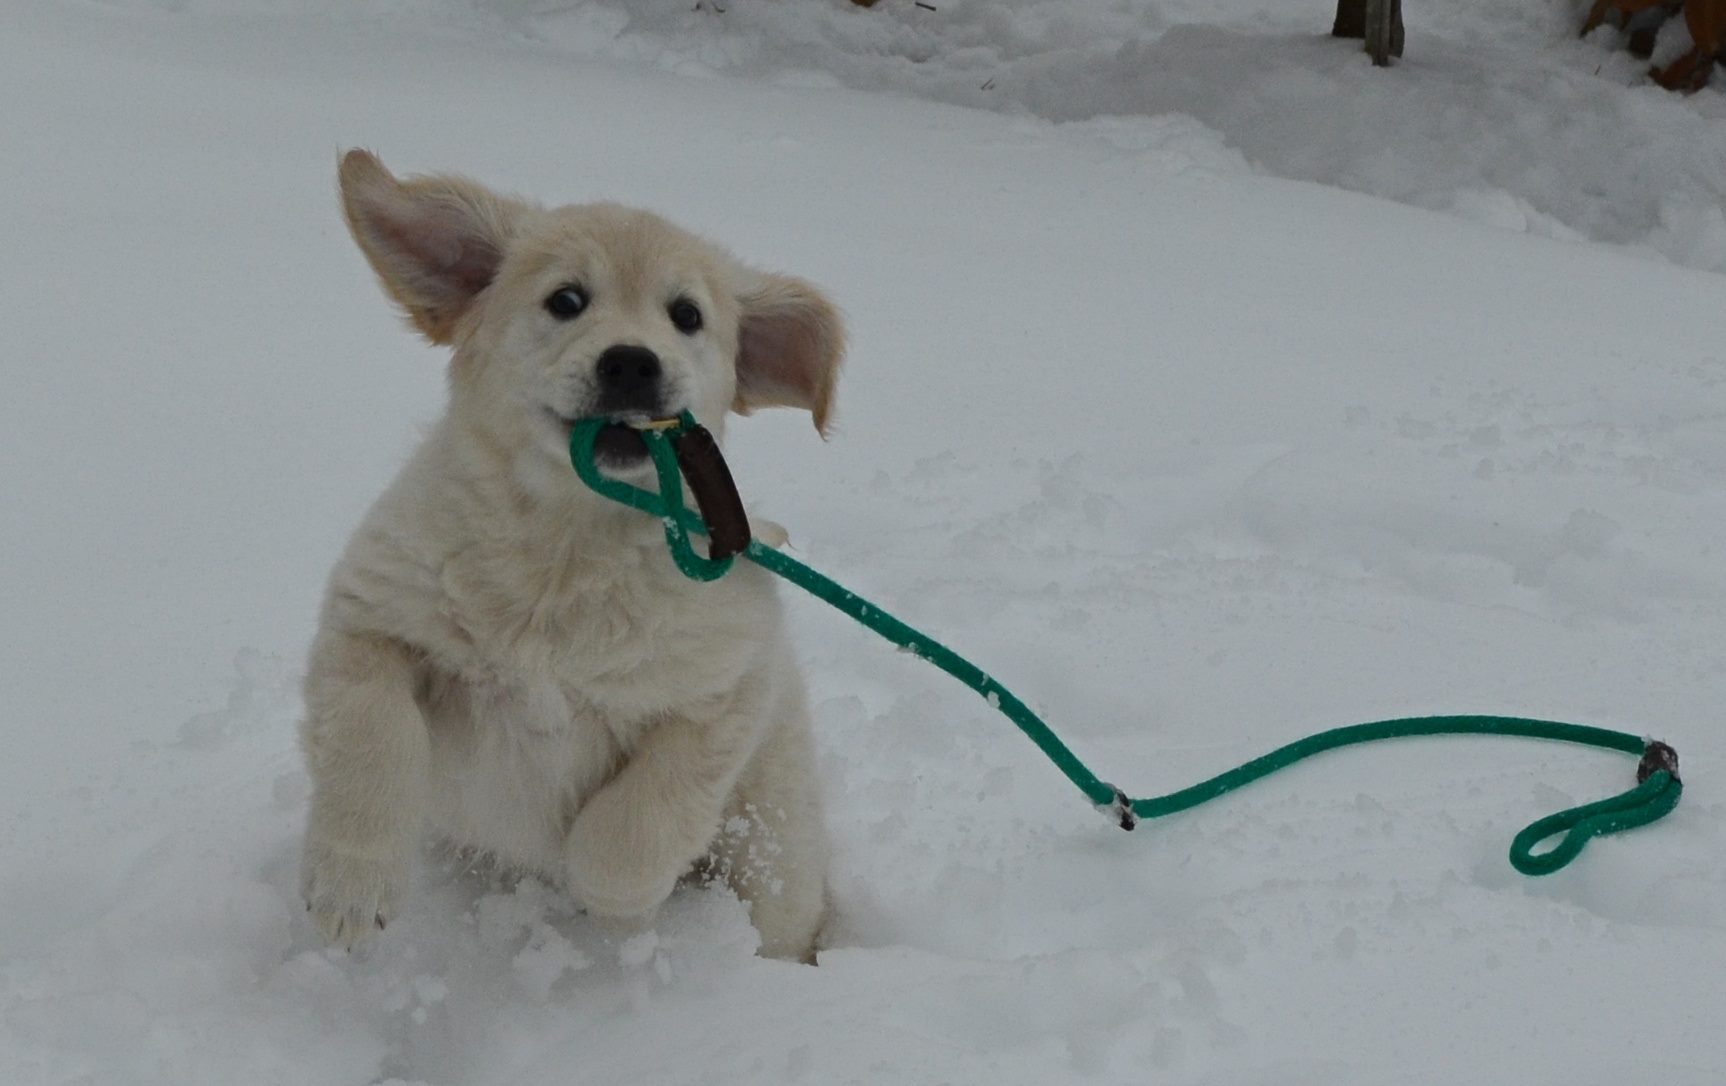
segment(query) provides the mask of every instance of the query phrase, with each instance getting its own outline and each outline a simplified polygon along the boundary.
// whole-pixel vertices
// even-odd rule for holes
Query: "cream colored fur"
[[[672,399],[721,436],[727,411],[779,404],[807,409],[824,428],[842,353],[842,328],[832,305],[804,281],[757,272],[651,214],[605,204],[544,209],[450,176],[397,180],[368,152],[345,156],[339,176],[349,226],[387,290],[428,339],[453,345],[449,409],[359,527],[331,577],[307,678],[303,744],[315,786],[303,852],[303,889],[313,917],[332,941],[349,947],[380,930],[399,908],[422,831],[555,881],[596,917],[624,925],[643,925],[697,862],[727,878],[750,907],[766,955],[810,961],[826,908],[824,836],[805,697],[770,577],[746,562],[713,584],[689,582],[671,564],[657,521],[592,495],[567,465],[568,422],[592,401],[596,357],[614,343],[647,347],[660,355]],[[548,315],[545,298],[570,282],[591,294],[590,308],[569,322]],[[673,326],[665,307],[680,296],[700,306],[705,325],[692,336]],[[652,473],[633,465],[618,473],[642,483]]]

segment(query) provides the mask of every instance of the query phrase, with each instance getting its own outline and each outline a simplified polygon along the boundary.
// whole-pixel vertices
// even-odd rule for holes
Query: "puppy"
[[[693,865],[723,875],[749,907],[766,956],[811,961],[826,908],[826,848],[806,701],[769,575],[747,562],[712,584],[686,580],[672,564],[658,520],[599,498],[578,481],[567,459],[572,420],[595,415],[626,420],[688,411],[719,437],[728,413],[775,405],[805,409],[825,434],[842,354],[843,330],[834,306],[806,281],[757,271],[651,213],[607,204],[543,208],[447,175],[398,180],[371,154],[354,149],[340,163],[340,189],[349,229],[388,293],[429,341],[452,346],[447,411],[362,522],[331,576],[308,668],[302,742],[314,785],[301,869],[307,908],[332,942],[351,947],[384,927],[400,907],[421,830],[560,884],[593,916],[626,928],[645,924]],[[652,467],[634,430],[614,425],[601,432],[596,459],[607,474],[651,486]]]

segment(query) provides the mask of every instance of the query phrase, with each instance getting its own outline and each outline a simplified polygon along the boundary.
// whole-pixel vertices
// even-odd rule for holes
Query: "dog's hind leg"
[[[711,851],[713,871],[724,877],[750,908],[752,920],[760,934],[762,956],[814,963],[817,938],[827,918],[827,876],[828,848],[809,730],[799,689],[793,714],[770,732],[741,779]]]

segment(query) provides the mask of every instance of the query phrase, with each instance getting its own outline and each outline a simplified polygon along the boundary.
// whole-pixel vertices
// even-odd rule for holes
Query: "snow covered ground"
[[[0,8],[0,326],[6,333],[0,445],[0,1083],[992,1083],[1717,1085],[1726,1079],[1726,656],[1726,95],[1658,92],[1606,35],[1573,41],[1581,10],[1554,0],[1410,0],[1408,61],[1374,72],[1353,44],[1328,41],[1329,8],[1267,0],[938,0],[855,11],[839,0],[594,2],[7,0]],[[834,943],[817,970],[756,959],[745,913],[723,892],[680,893],[652,937],[617,945],[542,886],[471,875],[428,852],[409,909],[367,957],[327,954],[304,922],[294,878],[306,786],[293,739],[298,679],[324,573],[356,519],[440,406],[439,357],[400,331],[343,231],[332,198],[336,150],[360,143],[405,172],[451,168],[544,199],[619,198],[657,208],[763,263],[813,277],[844,303],[854,336],[837,440],[821,448],[801,417],[763,415],[734,427],[731,460],[743,489],[812,562],[974,656],[1040,709],[1096,768],[1141,795],[1177,788],[1319,727],[1411,712],[1500,710],[1659,733],[1685,754],[1686,801],[1657,828],[1593,844],[1570,870],[1527,881],[1504,862],[1509,837],[1532,817],[1627,786],[1627,758],[1511,741],[1410,742],[1334,755],[1207,808],[1125,835],[1103,824],[1024,740],[973,697],[810,603],[791,604],[813,686],[836,844]]]

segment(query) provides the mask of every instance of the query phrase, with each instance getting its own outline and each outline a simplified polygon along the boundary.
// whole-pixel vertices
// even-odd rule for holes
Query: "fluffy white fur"
[[[647,347],[662,358],[669,398],[722,436],[726,413],[779,404],[806,409],[825,427],[843,346],[835,309],[807,282],[750,270],[711,245],[648,213],[604,204],[544,209],[450,176],[397,180],[368,152],[345,155],[339,175],[348,224],[385,288],[428,339],[452,345],[449,409],[355,533],[331,578],[307,678],[303,745],[315,785],[302,859],[307,907],[332,941],[348,947],[380,930],[399,908],[422,829],[559,883],[597,918],[642,925],[695,865],[725,876],[749,905],[766,955],[810,961],[825,912],[825,845],[805,698],[770,577],[746,562],[710,585],[685,580],[667,556],[658,522],[590,494],[567,465],[568,422],[594,403],[596,358],[615,343]],[[545,310],[546,297],[575,282],[592,298],[578,319],[559,321]],[[701,308],[703,328],[686,335],[667,317],[667,305],[682,297]],[[633,465],[613,472],[640,482],[652,472]]]

